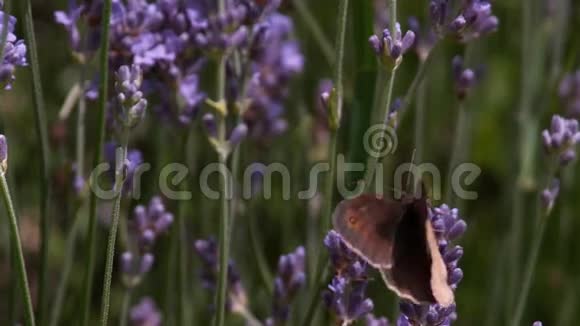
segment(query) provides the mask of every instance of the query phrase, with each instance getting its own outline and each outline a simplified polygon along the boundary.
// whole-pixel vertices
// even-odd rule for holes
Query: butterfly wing
[[[452,288],[447,283],[447,270],[439,251],[435,235],[428,217],[428,207],[425,197],[413,201],[405,206],[405,211],[396,231],[393,252],[393,266],[389,269],[381,269],[381,273],[388,287],[401,297],[416,303],[437,303],[443,306],[448,306],[454,302]]]
[[[392,265],[392,253],[396,227],[402,215],[402,206],[399,202],[393,201],[386,201],[381,197],[369,194],[364,194],[352,199],[344,200],[338,204],[333,214],[333,224],[334,228],[342,237],[347,246],[353,251],[363,258],[372,266],[376,268],[390,268]]]

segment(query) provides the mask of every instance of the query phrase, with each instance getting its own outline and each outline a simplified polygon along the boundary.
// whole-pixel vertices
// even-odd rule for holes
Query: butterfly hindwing
[[[334,228],[342,237],[348,247],[362,257],[372,266],[376,268],[390,268],[392,265],[392,254],[395,232],[402,214],[402,204],[396,201],[386,201],[381,197],[374,195],[364,194],[355,198],[342,201],[336,208],[333,215],[333,222]]]

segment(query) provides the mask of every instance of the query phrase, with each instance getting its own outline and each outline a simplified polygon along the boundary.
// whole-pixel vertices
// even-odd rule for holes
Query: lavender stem
[[[336,101],[330,108],[329,121],[330,141],[328,151],[328,159],[330,162],[330,170],[328,178],[326,180],[325,207],[322,214],[321,221],[321,237],[319,240],[319,246],[316,271],[313,284],[314,286],[308,313],[303,325],[309,325],[314,317],[318,303],[317,299],[319,294],[317,288],[324,280],[324,273],[327,262],[327,257],[322,249],[324,235],[330,227],[332,210],[334,205],[333,201],[336,173],[336,165],[338,129],[340,126],[340,119],[342,112],[344,91],[343,76],[346,30],[347,25],[349,0],[339,0],[338,6],[337,29],[335,53],[336,57],[334,73],[334,89]]]
[[[329,65],[333,65],[335,59],[334,50],[332,45],[324,34],[324,32],[316,19],[303,0],[292,0],[294,7],[303,20],[305,24],[311,33],[313,38],[320,48],[321,51],[326,60]]]
[[[256,212],[252,209],[254,205],[250,204],[249,220],[248,222],[249,234],[251,241],[253,251],[256,261],[257,266],[264,286],[270,296],[273,292],[273,277],[268,267],[264,253],[262,250],[262,243],[259,237],[256,222],[256,216],[252,213]]]
[[[434,56],[436,50],[439,43],[438,41],[429,52],[425,60],[420,62],[418,69],[404,97],[399,110],[398,118],[400,123],[403,119],[407,110],[406,109],[412,102],[413,98],[415,98],[415,94],[419,85],[424,78],[428,68],[432,63]]]
[[[34,314],[27,276],[25,262],[21,244],[19,229],[16,215],[5,175],[5,171],[0,171],[0,186],[3,198],[10,222],[10,236],[12,247],[12,251],[15,252],[15,259],[17,267],[19,285],[24,301],[24,308],[25,325],[30,326],[35,326],[35,321]]]
[[[99,91],[99,110],[97,123],[98,129],[93,165],[96,166],[101,163],[105,131],[105,119],[107,107],[108,95],[109,64],[108,60],[109,56],[110,32],[109,27],[111,19],[111,14],[112,0],[103,1],[101,41],[101,49],[99,61],[100,80]],[[82,297],[81,326],[89,326],[90,312],[92,294],[94,269],[96,257],[97,239],[96,235],[97,229],[97,198],[95,192],[91,192],[90,203],[90,208],[87,234],[88,254],[88,260],[86,266],[84,282],[84,296]],[[96,177],[89,182],[96,182]]]
[[[62,265],[62,268],[60,272],[60,278],[54,298],[54,304],[51,313],[49,326],[57,326],[60,324],[60,320],[64,299],[68,288],[71,272],[75,259],[76,246],[75,244],[79,234],[81,223],[80,208],[77,212],[73,225],[67,236],[66,243],[65,259]]]
[[[448,180],[445,193],[444,201],[450,205],[455,207],[458,205],[458,201],[452,196],[451,175],[458,164],[465,159],[466,146],[468,146],[470,129],[470,114],[463,100],[460,100],[458,107],[458,115],[455,130],[454,142],[449,163],[448,162],[447,179]]]
[[[531,247],[528,259],[525,266],[522,284],[516,304],[514,316],[510,324],[515,326],[520,325],[526,305],[533,278],[538,260],[540,249],[543,241],[548,219],[551,215],[552,209],[547,209],[542,211],[539,223],[536,227],[533,234]],[[558,162],[551,162],[546,178],[545,187],[549,188],[554,177],[557,171]],[[540,212],[541,202],[541,196],[537,195],[536,212]]]
[[[121,312],[119,323],[120,326],[125,326],[127,325],[128,315],[130,305],[132,296],[132,289],[130,288],[126,288],[123,297]]]
[[[228,270],[230,233],[229,229],[230,223],[229,217],[230,205],[227,195],[227,188],[229,181],[227,167],[227,156],[218,152],[220,180],[220,188],[222,189],[221,200],[221,214],[219,226],[219,264],[218,285],[216,293],[216,316],[214,326],[223,326],[225,319],[225,313],[227,294],[227,280]],[[226,67],[227,57],[222,55],[218,63],[216,79],[217,79],[217,99],[218,103],[222,103],[227,110],[225,94],[226,80]],[[226,117],[221,115],[218,127],[218,137],[221,142],[226,141]],[[225,6],[224,0],[219,0],[219,14],[223,13]]]
[[[119,164],[115,172],[115,179],[114,190],[116,193],[113,209],[111,223],[111,227],[107,244],[107,252],[104,276],[101,310],[101,326],[106,326],[108,323],[108,318],[110,306],[110,296],[115,249],[118,228],[119,224],[120,210],[124,180],[124,165],[127,155],[128,140],[129,136],[129,131],[127,127],[125,127],[122,133],[121,140],[121,151],[122,149],[121,160],[122,164]]]
[[[415,112],[415,126],[414,124],[415,131],[414,135],[415,141],[415,162],[420,165],[424,158],[424,146],[425,124],[425,114],[427,94],[427,81],[423,80],[419,84],[417,92],[417,98]]]
[[[38,291],[38,319],[41,324],[44,324],[47,306],[46,299],[46,294],[48,278],[49,240],[50,234],[49,216],[50,192],[50,156],[45,108],[40,73],[38,54],[36,43],[31,5],[31,0],[23,2],[24,18],[24,24],[32,74],[32,81],[34,104],[35,125],[36,129],[37,139],[41,148],[41,175],[40,190],[41,206],[40,210],[41,232],[41,252]]]
[[[392,100],[392,95],[396,77],[396,73],[398,66],[396,63],[391,70],[389,80],[385,95],[385,100],[380,103],[382,106],[377,107],[381,110],[376,114],[371,115],[377,119],[373,121],[371,126],[377,124],[383,123],[387,120]],[[366,190],[370,190],[374,183],[372,181],[377,165],[380,161],[380,159],[373,156],[369,155],[367,159],[364,179],[364,183]],[[397,0],[389,0],[390,27],[391,35],[396,35],[397,33],[396,29],[397,23]],[[381,129],[378,139],[386,139],[386,130]]]

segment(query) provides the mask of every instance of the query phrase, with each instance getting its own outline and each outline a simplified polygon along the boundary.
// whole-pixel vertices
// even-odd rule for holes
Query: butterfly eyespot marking
[[[356,215],[349,215],[347,219],[349,226],[354,227],[356,227],[358,223],[358,219]]]

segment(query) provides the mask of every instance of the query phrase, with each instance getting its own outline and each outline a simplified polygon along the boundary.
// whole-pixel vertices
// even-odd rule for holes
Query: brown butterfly
[[[372,266],[379,269],[388,288],[396,293],[400,297],[416,303],[437,303],[443,306],[450,306],[454,300],[453,292],[447,281],[447,272],[445,264],[439,251],[436,239],[429,218],[429,205],[426,197],[405,196],[400,200],[385,199],[378,195],[364,194],[355,198],[341,201],[336,208],[333,215],[333,222],[334,228],[342,237],[347,246],[353,251],[363,258]]]

